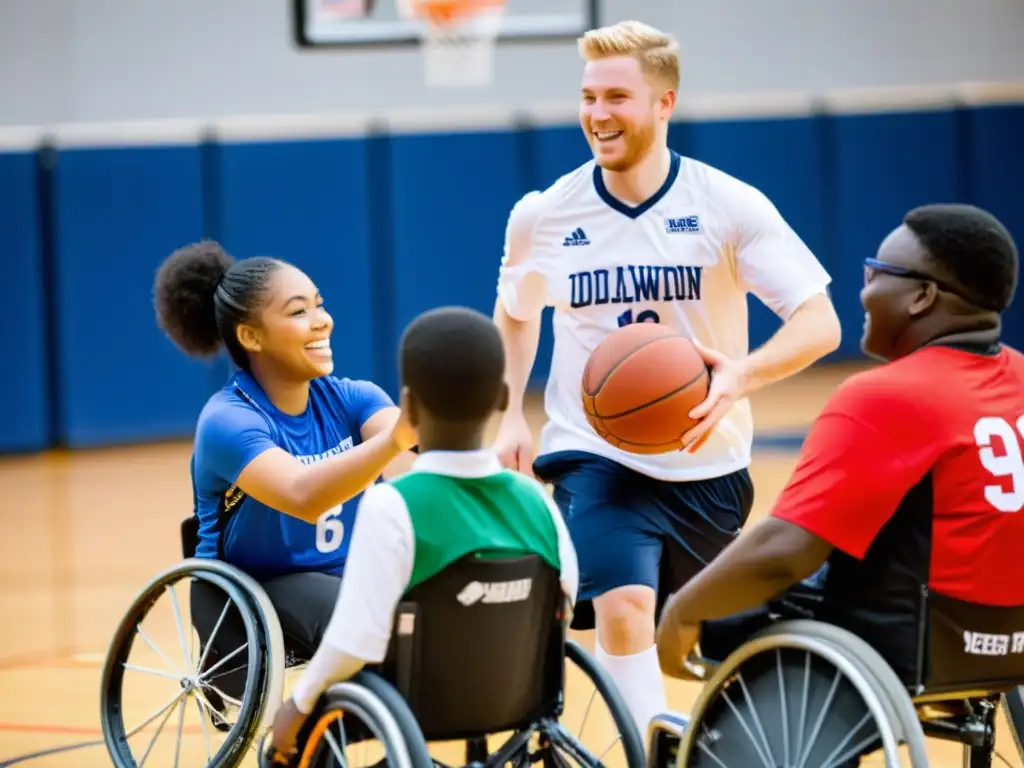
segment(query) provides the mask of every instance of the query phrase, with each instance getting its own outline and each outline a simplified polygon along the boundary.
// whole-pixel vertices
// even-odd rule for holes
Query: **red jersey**
[[[934,592],[966,602],[994,606],[1024,606],[1024,367],[1024,355],[1005,347],[989,349],[987,354],[951,347],[925,347],[899,360],[851,377],[840,386],[815,422],[805,442],[797,468],[775,504],[772,514],[814,533],[857,561],[874,560],[874,572],[913,571]],[[846,564],[847,578],[862,583],[869,575]],[[858,589],[852,582],[843,591]]]

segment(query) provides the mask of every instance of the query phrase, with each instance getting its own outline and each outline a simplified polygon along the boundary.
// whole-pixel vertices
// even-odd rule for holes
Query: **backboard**
[[[308,48],[393,45],[419,45],[423,39],[418,22],[402,18],[397,5],[402,0],[291,0],[294,38],[299,47]],[[497,41],[575,39],[588,30],[598,26],[598,0],[508,0]]]

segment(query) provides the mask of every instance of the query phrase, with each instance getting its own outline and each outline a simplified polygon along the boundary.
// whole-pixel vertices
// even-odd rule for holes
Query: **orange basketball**
[[[605,441],[625,451],[637,454],[658,454],[680,449],[682,437],[696,422],[689,417],[689,411],[706,398],[710,382],[710,373],[703,359],[691,341],[665,326],[652,323],[638,323],[625,326],[612,333],[593,351],[584,370],[582,382],[582,400],[588,422]]]

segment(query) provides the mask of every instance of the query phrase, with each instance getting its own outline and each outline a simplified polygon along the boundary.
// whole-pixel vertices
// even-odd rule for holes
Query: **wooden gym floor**
[[[180,559],[178,525],[192,504],[188,474],[189,444],[179,443],[0,459],[0,516],[5,534],[0,539],[0,765],[24,764],[21,756],[102,738],[99,728],[99,673],[113,630],[140,589],[157,572]],[[801,436],[838,382],[854,369],[825,366],[758,394],[753,402],[759,442],[752,469],[756,486],[755,518],[765,513],[790,474]],[[111,765],[102,745],[24,760],[29,767],[63,766],[89,768]],[[672,710],[687,711],[697,692],[696,684],[670,682],[669,703]],[[960,747],[935,741],[930,748],[935,768],[961,766]],[[1002,720],[997,749],[1010,765],[1022,767]],[[570,688],[570,698],[578,709],[581,696]],[[538,427],[542,418],[538,402],[534,411]],[[174,765],[172,760],[146,764]],[[194,758],[181,763],[192,767]]]

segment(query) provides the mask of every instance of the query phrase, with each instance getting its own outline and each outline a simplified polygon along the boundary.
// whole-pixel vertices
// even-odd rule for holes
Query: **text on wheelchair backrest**
[[[964,652],[971,655],[999,656],[1011,654],[1024,653],[1024,632],[1015,632],[1011,635],[1007,634],[993,634],[977,632],[963,631],[964,643]]]
[[[465,606],[470,606],[480,602],[487,604],[501,604],[525,601],[529,598],[532,585],[532,578],[521,579],[501,582],[486,583],[475,581],[468,583],[457,596],[458,601]]]

